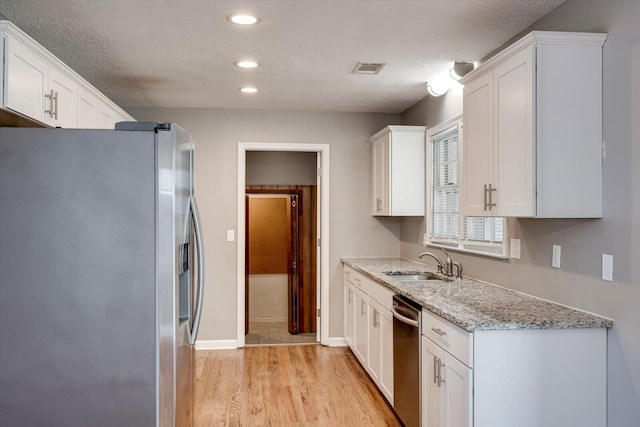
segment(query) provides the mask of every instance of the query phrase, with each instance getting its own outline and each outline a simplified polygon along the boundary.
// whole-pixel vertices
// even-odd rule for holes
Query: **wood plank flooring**
[[[364,371],[349,349],[345,347],[325,347],[319,345],[248,347],[236,350],[196,351],[195,427],[226,426],[316,426],[320,427],[339,426],[397,426],[401,425],[384,399]]]

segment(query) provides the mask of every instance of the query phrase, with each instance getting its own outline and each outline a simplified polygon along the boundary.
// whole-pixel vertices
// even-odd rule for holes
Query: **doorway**
[[[316,186],[307,185],[273,186],[251,185],[246,187],[245,268],[245,345],[300,343],[316,343],[316,244]]]
[[[246,187],[246,160],[248,152],[257,151],[276,152],[280,151],[295,152],[316,153],[317,161],[317,201],[315,209],[317,221],[315,227],[318,239],[311,243],[315,245],[317,266],[315,273],[317,286],[316,295],[316,308],[315,312],[316,326],[316,340],[325,345],[330,345],[328,330],[329,317],[320,314],[329,312],[329,302],[328,245],[321,244],[328,241],[329,229],[329,160],[330,156],[328,144],[267,143],[238,143],[238,217],[237,221],[238,239],[238,268],[237,281],[238,285],[237,312],[237,346],[242,348],[245,344],[246,320],[247,307],[245,306],[246,300],[245,276],[247,272],[245,268],[247,252],[246,233],[247,216],[245,195]]]

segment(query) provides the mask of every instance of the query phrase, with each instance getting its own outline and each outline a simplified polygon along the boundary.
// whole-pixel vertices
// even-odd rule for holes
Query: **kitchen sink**
[[[446,276],[434,273],[429,272],[407,271],[385,271],[384,274],[394,278],[399,281],[430,281],[434,280],[443,281],[452,281],[452,279]]]

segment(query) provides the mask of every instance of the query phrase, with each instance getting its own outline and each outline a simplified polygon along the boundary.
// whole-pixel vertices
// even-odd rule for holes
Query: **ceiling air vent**
[[[352,72],[352,74],[378,74],[386,64],[384,63],[368,63],[358,62],[356,66]]]

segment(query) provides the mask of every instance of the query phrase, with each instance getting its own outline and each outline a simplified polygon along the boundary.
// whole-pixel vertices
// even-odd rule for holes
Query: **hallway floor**
[[[245,338],[245,345],[263,345],[286,344],[316,343],[316,333],[303,333],[295,335],[289,334],[287,322],[249,322],[249,332]]]

